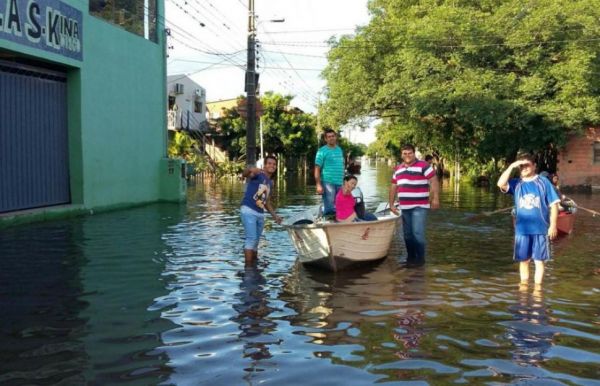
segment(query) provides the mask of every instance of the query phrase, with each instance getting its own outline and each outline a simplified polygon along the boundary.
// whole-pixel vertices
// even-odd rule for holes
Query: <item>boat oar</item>
[[[486,216],[489,216],[493,214],[505,212],[513,209],[513,207],[511,206],[509,207],[507,207],[493,211],[483,212],[482,214]]]
[[[599,216],[600,216],[600,212],[595,211],[581,206],[577,204],[576,207],[590,213],[594,217],[598,215]]]
[[[572,198],[565,196],[564,197],[572,202],[573,202],[574,206],[575,207],[579,209],[583,210],[591,214],[592,214],[593,217],[598,216],[600,216],[600,212],[598,212],[594,210],[583,207],[576,203]]]
[[[479,214],[475,216],[470,219],[472,221],[481,219],[482,217],[486,217],[490,216],[494,214],[506,212],[511,210],[514,208],[511,206],[509,207],[507,207],[492,211],[486,211]]]

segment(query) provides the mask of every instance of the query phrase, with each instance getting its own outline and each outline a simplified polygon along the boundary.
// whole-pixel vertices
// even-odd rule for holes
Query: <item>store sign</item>
[[[63,56],[81,61],[83,57],[82,36],[82,14],[79,10],[57,0],[0,0],[0,38],[5,40],[55,53]]]

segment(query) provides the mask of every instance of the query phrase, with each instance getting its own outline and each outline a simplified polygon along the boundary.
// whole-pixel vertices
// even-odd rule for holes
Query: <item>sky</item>
[[[258,55],[258,70],[260,74],[260,92],[272,91],[286,95],[293,95],[292,105],[310,113],[316,112],[320,95],[325,83],[319,74],[326,66],[327,40],[332,36],[352,34],[357,26],[369,24],[367,0],[255,0],[256,13],[258,17],[257,36],[259,42]],[[235,98],[244,94],[244,74],[247,56],[248,0],[166,0],[166,27],[170,29],[167,69],[169,74],[187,74],[206,89],[207,101]],[[274,19],[286,19],[281,23],[269,22]]]

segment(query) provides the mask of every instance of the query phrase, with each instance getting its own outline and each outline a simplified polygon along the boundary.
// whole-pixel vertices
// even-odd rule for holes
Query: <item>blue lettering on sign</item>
[[[82,15],[81,11],[57,0],[0,0],[0,40],[5,40],[59,54],[63,56],[81,61],[83,57],[82,36]]]

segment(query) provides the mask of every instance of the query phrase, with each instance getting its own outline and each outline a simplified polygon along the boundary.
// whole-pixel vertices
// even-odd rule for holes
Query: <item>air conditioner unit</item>
[[[184,85],[180,83],[176,83],[174,89],[175,94],[183,94],[184,92]]]

